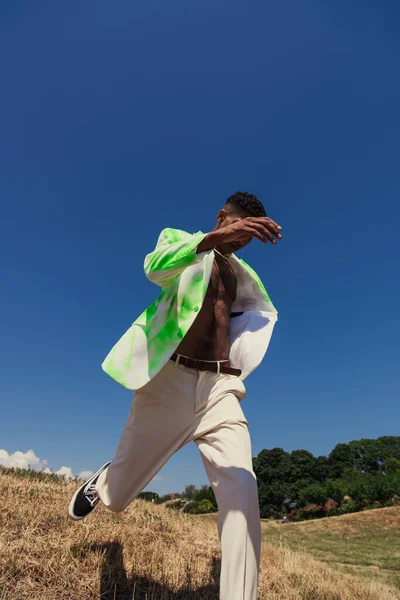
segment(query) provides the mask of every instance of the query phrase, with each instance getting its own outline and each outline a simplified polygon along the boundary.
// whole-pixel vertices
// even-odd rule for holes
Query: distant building
[[[336,509],[337,505],[337,504],[334,500],[330,498],[327,502],[326,502],[324,507],[326,511],[328,511]]]

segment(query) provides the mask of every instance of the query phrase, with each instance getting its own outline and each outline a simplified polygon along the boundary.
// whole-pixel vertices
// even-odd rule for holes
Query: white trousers
[[[209,479],[218,503],[218,531],[221,544],[221,567],[220,600],[256,600],[260,556],[261,534],[257,484],[252,465],[251,445],[247,422],[239,403],[246,394],[244,383],[236,376],[189,369],[170,360],[159,373],[147,384],[135,392],[133,403],[114,458],[97,482],[97,490],[102,503],[112,511],[120,512],[141,492],[174,453],[192,440],[197,444]]]

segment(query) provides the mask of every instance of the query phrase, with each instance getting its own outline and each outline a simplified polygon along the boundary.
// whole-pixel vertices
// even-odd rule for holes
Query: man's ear
[[[222,209],[218,212],[217,217],[217,221],[221,224],[223,222],[227,215],[227,213],[225,209]]]

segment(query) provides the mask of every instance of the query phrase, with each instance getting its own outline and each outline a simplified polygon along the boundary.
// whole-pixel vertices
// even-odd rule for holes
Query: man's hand
[[[276,243],[276,238],[280,240],[282,236],[280,232],[281,228],[275,221],[267,217],[247,217],[218,230],[220,241],[219,243],[236,242],[240,242],[255,237],[264,243],[270,242],[274,244]]]
[[[216,247],[225,243],[237,244],[237,249],[249,242],[254,236],[264,243],[269,242],[276,245],[276,239],[281,239],[281,227],[274,221],[267,217],[246,217],[236,222],[208,233],[197,248],[196,252],[199,253]]]

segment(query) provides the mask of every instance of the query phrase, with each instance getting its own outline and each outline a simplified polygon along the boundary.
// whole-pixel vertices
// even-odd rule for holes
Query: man
[[[221,600],[256,600],[261,539],[257,484],[252,465],[251,444],[246,420],[240,405],[246,393],[243,381],[260,363],[266,351],[277,317],[277,313],[259,277],[244,261],[237,258],[234,253],[248,244],[253,238],[274,244],[281,238],[281,227],[267,217],[264,207],[253,194],[238,192],[230,197],[217,215],[217,224],[211,232],[191,234],[179,230],[163,229],[155,250],[145,257],[144,268],[147,277],[162,288],[160,296],[140,316],[109,353],[102,366],[106,373],[124,386],[135,391],[134,400],[114,458],[78,489],[70,503],[69,516],[78,521],[91,512],[99,501],[112,511],[120,512],[140,493],[174,453],[190,441],[196,441],[218,504],[218,527],[222,554],[220,593]]]

